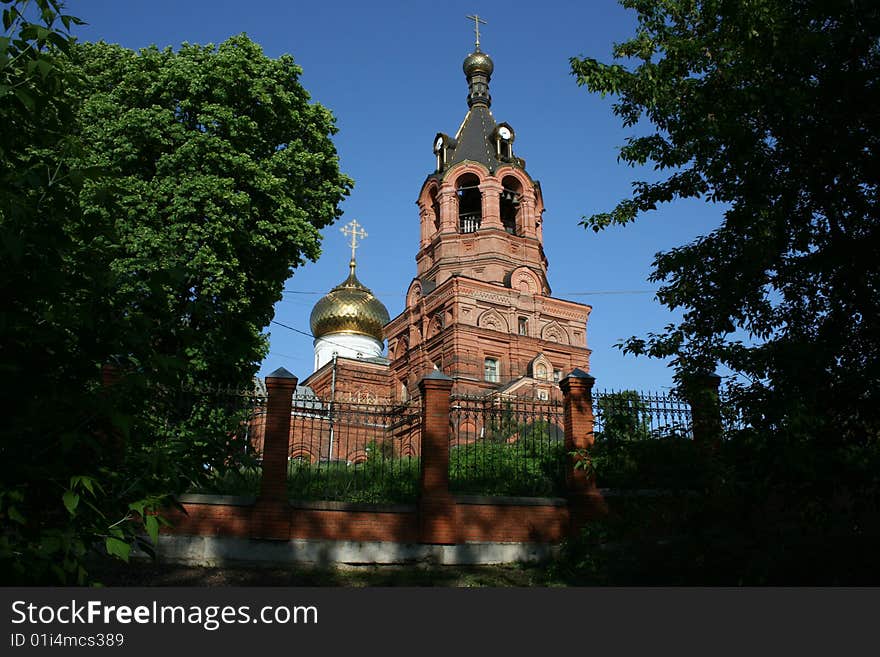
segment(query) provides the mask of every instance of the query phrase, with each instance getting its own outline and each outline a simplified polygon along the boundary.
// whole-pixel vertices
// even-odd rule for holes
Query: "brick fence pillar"
[[[126,416],[128,412],[118,405],[124,402],[124,397],[120,398],[118,386],[123,381],[123,374],[120,368],[114,364],[107,363],[101,366],[101,383],[103,390],[103,400],[106,405],[106,413],[100,427],[97,429],[96,436],[101,444],[102,450],[114,464],[120,464],[124,458],[124,454],[126,447],[126,443],[123,433],[112,423],[110,411],[123,412]]]
[[[122,376],[121,370],[116,364],[107,363],[102,365],[101,372],[101,382],[103,387],[109,388],[117,384],[121,380]]]
[[[456,525],[456,506],[449,490],[450,396],[453,380],[437,369],[418,382],[422,400],[422,424],[419,510],[420,542],[430,544],[454,544],[457,538]]]
[[[684,387],[684,391],[692,410],[693,438],[695,443],[710,447],[716,447],[720,444],[722,429],[719,389],[721,377],[714,373],[704,373],[691,376],[687,380]]]
[[[604,500],[598,490],[592,473],[577,466],[585,457],[583,451],[589,449],[594,444],[594,419],[592,403],[592,389],[596,379],[585,371],[576,368],[559,382],[563,393],[565,448],[569,458],[566,470],[566,483],[571,521],[570,529],[574,534],[587,520],[607,512]]]
[[[267,392],[266,419],[264,433],[261,482],[252,529],[252,536],[264,538],[288,538],[289,530],[289,512],[287,494],[287,478],[292,399],[297,383],[297,377],[283,368],[279,368],[267,376],[265,380]]]

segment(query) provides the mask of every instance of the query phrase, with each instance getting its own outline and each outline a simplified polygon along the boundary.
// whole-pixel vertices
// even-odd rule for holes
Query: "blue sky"
[[[608,61],[613,43],[627,39],[635,25],[634,15],[611,0],[522,2],[477,0],[437,2],[334,2],[190,0],[93,0],[69,3],[68,10],[89,23],[75,32],[81,40],[103,40],[136,49],[150,45],[177,47],[181,42],[218,43],[243,31],[273,57],[288,52],[304,70],[301,81],[314,99],[333,111],[340,131],[335,138],[343,171],[355,180],[355,189],[343,205],[344,218],[324,231],[323,256],[296,271],[276,309],[276,320],[307,332],[310,309],[322,294],[346,278],[349,250],[339,228],[355,217],[370,234],[358,250],[358,274],[396,316],[403,308],[405,290],[414,275],[419,231],[416,197],[426,176],[433,171],[432,137],[439,131],[454,134],[467,110],[462,61],[473,48],[473,23],[464,17],[475,12],[489,22],[481,28],[481,46],[496,62],[490,87],[494,118],[510,123],[516,131],[515,152],[526,160],[528,173],[541,182],[545,204],[544,235],[553,295],[594,306],[587,333],[598,388],[662,389],[671,386],[671,372],[663,362],[623,355],[612,346],[622,338],[658,330],[677,318],[656,302],[648,279],[654,254],[710,232],[721,220],[721,209],[698,201],[680,202],[646,216],[633,225],[596,234],[577,225],[582,216],[610,209],[630,191],[632,181],[654,178],[652,169],[633,169],[617,162],[617,149],[630,133],[611,112],[612,99],[587,94],[569,73],[570,56],[589,56]],[[310,338],[272,324],[270,353],[261,369],[261,375],[282,366],[304,378],[312,372],[313,352]]]

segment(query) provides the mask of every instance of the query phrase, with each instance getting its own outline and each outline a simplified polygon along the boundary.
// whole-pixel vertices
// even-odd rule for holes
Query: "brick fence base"
[[[172,525],[164,530],[164,536],[217,537],[244,539],[270,539],[276,541],[310,540],[398,545],[424,545],[438,543],[425,538],[417,505],[367,505],[331,502],[296,502],[269,509],[252,498],[208,495],[188,495],[180,499],[184,511],[170,510],[167,516]],[[570,522],[569,510],[565,500],[553,498],[498,498],[474,496],[453,497],[450,520],[455,538],[443,541],[446,545],[484,544],[556,544],[568,535]]]

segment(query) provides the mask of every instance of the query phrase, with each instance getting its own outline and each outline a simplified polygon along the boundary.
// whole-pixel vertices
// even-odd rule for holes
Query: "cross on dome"
[[[358,246],[358,239],[365,239],[368,235],[361,225],[355,220],[351,220],[347,225],[340,229],[343,234],[350,237],[350,244],[352,251],[351,258],[353,262],[355,259],[355,251]]]
[[[466,16],[466,19],[474,21],[475,37],[475,45],[476,51],[480,51],[480,41],[479,26],[482,22],[484,25],[488,23],[475,14]]]

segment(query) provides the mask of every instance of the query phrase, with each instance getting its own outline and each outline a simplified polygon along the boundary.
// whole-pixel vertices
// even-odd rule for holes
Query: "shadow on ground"
[[[101,562],[92,566],[89,573],[93,579],[108,587],[147,586],[221,587],[228,586],[301,586],[354,587],[391,586],[450,587],[521,587],[566,585],[562,582],[551,581],[544,568],[536,565],[450,566],[422,565],[392,566],[363,565],[333,568],[285,567],[254,567],[244,566],[203,567],[145,562]]]

